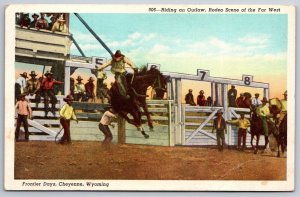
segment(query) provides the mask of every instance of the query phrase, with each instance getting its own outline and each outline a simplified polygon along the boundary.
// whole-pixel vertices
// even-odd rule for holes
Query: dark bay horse
[[[285,116],[278,128],[275,129],[277,129],[276,131],[278,132],[273,132],[273,134],[276,140],[277,144],[277,157],[280,157],[280,147],[281,149],[282,155],[285,151],[287,146],[287,115],[285,115]],[[277,117],[277,116],[280,112],[280,108],[281,108],[279,104],[280,102],[278,98],[273,98],[275,99],[270,99],[272,100],[274,104],[270,106],[270,113],[272,114],[276,124],[277,124],[279,120]]]
[[[126,78],[128,86],[128,94],[130,95],[130,99],[124,99],[120,94],[116,83],[113,84],[111,88],[111,104],[115,111],[123,117],[127,122],[136,126],[139,131],[141,131],[145,138],[150,137],[145,132],[142,126],[142,122],[141,118],[142,114],[140,107],[142,107],[147,118],[150,129],[153,129],[153,126],[151,118],[146,102],[146,94],[147,90],[150,85],[153,89],[157,89],[161,92],[166,90],[166,80],[164,76],[160,72],[160,71],[155,68],[151,68],[149,70],[145,67],[140,69],[140,71],[133,74],[127,74]],[[129,113],[134,119],[130,119],[128,116]],[[162,96],[164,94],[160,93]]]
[[[252,109],[254,110],[251,110],[251,118],[250,120],[251,124],[250,128],[251,138],[251,145],[254,150],[254,154],[258,154],[257,153],[259,149],[259,145],[260,137],[263,133],[263,130],[262,121],[258,115],[257,116],[256,109]],[[266,149],[269,142],[269,136],[271,134],[272,130],[272,126],[270,122],[268,122],[268,128],[269,132],[268,133],[269,135],[267,136],[265,136],[265,144],[263,148],[264,151]],[[253,144],[253,140],[255,136],[256,138],[256,143],[255,147]]]

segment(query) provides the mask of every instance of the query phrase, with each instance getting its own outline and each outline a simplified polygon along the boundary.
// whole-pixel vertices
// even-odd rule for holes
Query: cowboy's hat
[[[262,100],[263,104],[264,102],[268,102],[267,98],[265,97],[264,96]]]
[[[255,96],[259,96],[259,93],[255,93]]]
[[[204,91],[203,90],[200,90],[199,94],[200,93],[204,94]]]
[[[189,92],[192,92],[194,90],[190,89],[189,88]]]
[[[28,72],[24,72],[24,73],[19,74],[25,78],[28,78],[27,73]]]
[[[45,76],[52,75],[54,74],[50,71],[48,71],[44,74]]]
[[[95,78],[91,77],[87,80],[90,81],[94,81],[94,79]]]
[[[78,81],[82,81],[83,79],[82,80],[81,76],[78,76],[76,80]]]
[[[39,15],[35,13],[32,15],[32,18],[34,18],[34,16],[40,17],[39,16]]]
[[[73,95],[68,95],[63,99],[65,102],[72,101],[75,99],[71,96]]]
[[[287,95],[287,90],[286,90],[283,95]]]
[[[220,109],[219,109],[216,114],[223,114],[223,111]]]
[[[63,19],[63,15],[60,15],[58,19],[56,20],[59,21],[64,22],[66,20]]]
[[[38,75],[34,72],[36,71],[31,71],[30,75],[31,77],[36,76]]]

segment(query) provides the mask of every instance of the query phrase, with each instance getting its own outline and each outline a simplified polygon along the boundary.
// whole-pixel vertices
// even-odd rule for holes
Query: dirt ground
[[[213,148],[193,147],[172,147],[150,146],[126,144],[113,144],[108,147],[99,142],[81,141],[75,141],[70,145],[58,145],[53,142],[35,141],[28,142],[16,142],[15,149],[15,179],[112,179],[139,180],[143,179],[150,180],[286,180],[286,158],[278,158],[270,153],[259,154],[255,155],[252,150],[247,150],[243,152],[231,149],[225,149],[222,153]]]

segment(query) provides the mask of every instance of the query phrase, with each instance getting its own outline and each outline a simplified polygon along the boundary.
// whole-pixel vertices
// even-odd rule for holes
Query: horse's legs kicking
[[[146,137],[146,139],[149,138],[149,135],[145,133],[144,128],[142,126],[138,126],[137,128],[140,132],[141,130],[141,132],[145,139]]]

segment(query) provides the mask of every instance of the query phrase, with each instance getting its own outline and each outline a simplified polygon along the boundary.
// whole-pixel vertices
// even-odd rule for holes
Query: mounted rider
[[[281,102],[281,107],[280,114],[278,122],[276,126],[277,126],[278,129],[282,121],[287,114],[287,91],[285,91],[283,95],[284,95],[284,99],[283,99],[279,102]]]
[[[135,72],[137,69],[133,62],[132,62],[122,54],[120,50],[117,50],[113,56],[112,54],[112,59],[105,63],[100,67],[96,66],[97,71],[100,71],[111,65],[111,71],[114,75],[115,73],[115,81],[116,81],[119,92],[123,98],[124,97],[125,99],[129,99],[128,90],[126,79],[126,73],[125,66],[126,64],[130,66]]]

